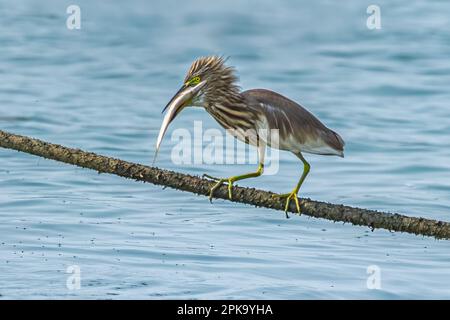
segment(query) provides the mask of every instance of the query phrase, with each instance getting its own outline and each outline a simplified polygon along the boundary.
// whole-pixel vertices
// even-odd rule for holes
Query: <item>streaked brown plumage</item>
[[[254,89],[242,92],[238,86],[234,68],[225,65],[225,61],[222,57],[213,56],[200,58],[193,62],[185,78],[184,85],[166,106],[169,110],[163,122],[158,139],[157,145],[158,149],[168,125],[183,108],[188,105],[204,107],[207,112],[223,127],[230,130],[239,139],[248,143],[258,146],[260,164],[257,172],[245,175],[232,177],[224,179],[217,179],[217,184],[211,189],[211,198],[215,189],[223,183],[228,182],[230,199],[232,195],[232,182],[261,175],[264,167],[264,152],[267,145],[292,152],[300,158],[304,164],[304,170],[299,182],[292,192],[281,196],[286,197],[286,212],[291,199],[295,200],[298,211],[300,210],[297,193],[309,171],[310,166],[302,156],[302,152],[326,155],[344,156],[344,141],[337,133],[327,127],[311,113],[299,104],[275,92],[264,89]],[[266,139],[259,134],[260,130],[269,130],[277,128],[279,135],[279,145],[272,145],[270,140]],[[253,136],[249,137],[248,132],[254,132]]]

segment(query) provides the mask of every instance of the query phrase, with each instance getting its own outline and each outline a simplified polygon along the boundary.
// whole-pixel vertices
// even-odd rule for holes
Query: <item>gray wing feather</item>
[[[302,145],[307,144],[312,141],[315,143],[322,143],[338,152],[338,155],[343,155],[343,148],[345,144],[342,138],[334,131],[326,127],[323,123],[307,110],[297,103],[275,92],[264,89],[253,89],[241,93],[247,101],[248,106],[260,109],[266,118],[269,125],[270,129],[279,129],[280,138],[284,139],[291,135]],[[328,153],[332,155],[337,153]],[[325,153],[317,152],[323,154],[329,154]]]

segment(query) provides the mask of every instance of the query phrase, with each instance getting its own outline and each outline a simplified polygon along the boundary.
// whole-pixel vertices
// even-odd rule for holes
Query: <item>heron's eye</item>
[[[196,76],[192,78],[188,81],[187,80],[187,85],[198,85],[196,84],[200,83],[201,80],[199,76]]]

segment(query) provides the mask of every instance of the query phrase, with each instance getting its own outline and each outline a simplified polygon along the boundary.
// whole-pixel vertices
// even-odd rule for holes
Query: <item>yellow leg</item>
[[[304,158],[301,153],[297,153],[299,154],[296,154],[302,161],[304,165],[304,169],[301,177],[298,183],[292,192],[285,194],[275,195],[275,197],[284,198],[286,198],[285,208],[286,218],[289,218],[287,211],[288,211],[290,200],[294,199],[296,206],[296,208],[299,214],[301,214],[300,206],[298,198],[298,192],[304,181],[310,170],[310,166],[309,164]]]
[[[230,201],[232,198],[232,191],[233,183],[237,181],[249,178],[257,177],[261,175],[263,172],[264,165],[260,163],[256,172],[241,175],[229,177],[230,178],[216,178],[209,175],[205,174],[202,176],[211,179],[217,182],[211,189],[209,198],[210,202],[212,202],[212,198],[215,190],[220,187],[223,183],[228,183],[228,193]]]

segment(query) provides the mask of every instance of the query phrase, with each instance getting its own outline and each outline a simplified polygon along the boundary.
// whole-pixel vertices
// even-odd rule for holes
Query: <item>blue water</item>
[[[66,9],[73,1],[0,1],[0,129],[145,164],[151,164],[156,137],[162,119],[161,110],[179,86],[190,63],[198,56],[213,54],[230,55],[229,63],[238,69],[243,89],[261,87],[273,89],[301,103],[347,141],[345,158],[305,155],[313,167],[301,195],[324,201],[450,221],[450,1],[376,1],[381,8],[382,30],[369,30],[366,25],[368,3],[357,1],[213,1],[114,1],[75,1],[81,8],[81,30],[66,29]],[[450,242],[332,222],[302,216],[285,219],[284,213],[218,200],[211,205],[205,198],[75,167],[0,148],[0,298],[127,298],[190,298],[197,299],[230,298],[294,299],[305,298],[448,298],[450,294]],[[205,128],[221,128],[202,109],[186,109],[170,129],[161,149],[157,166],[189,173],[225,176],[254,170],[252,165],[174,165],[169,159],[173,145],[169,135],[176,128],[192,128],[195,120],[202,120]],[[291,191],[302,169],[296,156],[283,152],[278,173],[239,183],[280,192]],[[76,265],[81,271],[81,288],[69,290],[67,267]],[[373,264],[380,269],[380,289],[369,289],[367,268]]]

